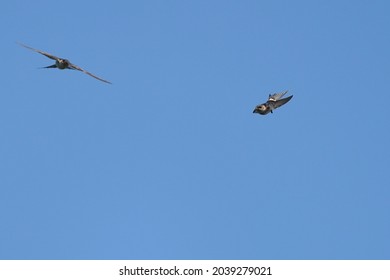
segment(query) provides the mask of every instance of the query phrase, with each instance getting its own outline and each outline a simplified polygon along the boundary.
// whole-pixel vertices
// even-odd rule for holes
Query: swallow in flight
[[[76,65],[72,64],[69,60],[55,56],[37,49],[32,48],[21,43],[17,43],[20,45],[26,48],[41,54],[53,60],[55,60],[55,64],[42,68],[57,68],[62,70],[65,69],[77,70],[83,72],[88,75],[94,78],[103,82],[111,84],[112,83],[108,81],[98,77],[91,73],[83,69]]]
[[[265,115],[269,113],[269,112],[273,113],[273,110],[287,103],[293,96],[293,95],[290,96],[285,98],[281,98],[289,91],[285,91],[280,93],[270,94],[268,99],[267,102],[263,103],[264,104],[257,105],[253,111],[253,113],[257,113],[263,115]]]

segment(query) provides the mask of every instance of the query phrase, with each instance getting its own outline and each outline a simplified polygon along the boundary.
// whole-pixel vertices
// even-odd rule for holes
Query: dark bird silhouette
[[[48,66],[42,68],[57,68],[62,70],[65,69],[77,70],[83,72],[88,75],[94,78],[103,82],[111,84],[112,83],[108,81],[98,77],[95,75],[70,62],[69,60],[52,55],[43,51],[32,48],[21,43],[17,43],[21,46],[41,54],[53,60],[55,60],[55,64]]]
[[[268,99],[267,102],[257,105],[253,111],[253,113],[257,113],[263,115],[265,115],[269,113],[269,112],[273,113],[273,110],[287,103],[293,96],[293,95],[290,96],[285,98],[281,98],[289,91],[285,91],[280,93],[270,94]]]

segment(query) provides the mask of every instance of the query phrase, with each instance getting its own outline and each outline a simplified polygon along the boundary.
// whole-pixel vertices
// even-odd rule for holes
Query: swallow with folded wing
[[[267,102],[263,103],[264,104],[257,105],[253,111],[253,113],[257,113],[263,115],[265,115],[271,112],[272,113],[277,108],[287,103],[294,96],[292,95],[290,96],[285,98],[281,98],[289,91],[284,91],[284,92],[272,94],[273,95],[270,94],[268,99]]]

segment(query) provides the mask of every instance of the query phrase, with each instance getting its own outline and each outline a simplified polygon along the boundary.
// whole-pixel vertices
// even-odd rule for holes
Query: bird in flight
[[[280,93],[270,94],[268,99],[267,102],[263,103],[264,104],[257,105],[253,111],[253,113],[257,113],[263,115],[265,115],[269,113],[269,112],[273,113],[273,110],[287,103],[293,96],[293,95],[290,96],[285,98],[281,98],[289,91],[285,91]]]
[[[112,83],[108,81],[98,77],[76,65],[72,64],[69,60],[52,55],[43,51],[32,48],[21,43],[17,43],[20,45],[26,48],[41,54],[53,60],[55,60],[55,64],[42,68],[57,68],[62,70],[65,69],[77,70],[83,72],[88,75],[94,78],[103,82],[111,84]]]

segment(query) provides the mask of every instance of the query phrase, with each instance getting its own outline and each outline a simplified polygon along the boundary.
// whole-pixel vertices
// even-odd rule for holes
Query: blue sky
[[[2,40],[2,88],[0,96],[0,259],[390,259],[390,151],[389,108],[390,22],[388,1],[113,1],[84,2],[71,0],[63,3],[48,1],[4,1],[0,4]],[[62,57],[113,83],[108,85],[77,71],[38,68],[53,63],[48,58],[18,46],[17,41]],[[253,107],[266,100],[268,94],[288,90],[294,97],[287,105],[266,116],[252,114]]]

